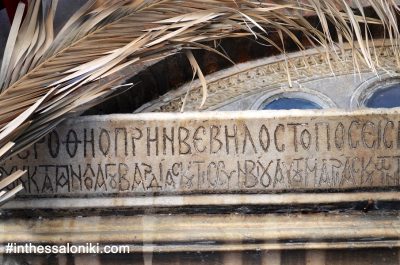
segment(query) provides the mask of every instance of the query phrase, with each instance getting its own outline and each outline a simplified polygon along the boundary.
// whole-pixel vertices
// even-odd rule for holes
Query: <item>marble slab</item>
[[[45,137],[28,149],[0,165],[0,173],[5,176],[18,169],[24,169],[28,172],[21,180],[25,189],[18,196],[26,198],[85,197],[198,194],[248,194],[323,191],[356,191],[398,189],[400,178],[400,116],[398,110],[365,110],[353,112],[345,112],[333,110],[315,111],[280,111],[208,112],[201,113],[113,115],[81,117],[66,121]]]

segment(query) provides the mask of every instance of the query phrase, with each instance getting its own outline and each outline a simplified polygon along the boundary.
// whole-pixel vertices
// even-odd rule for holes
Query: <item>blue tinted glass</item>
[[[381,89],[377,91],[367,100],[366,105],[367,107],[376,108],[389,108],[400,107],[400,84],[396,84],[383,89]]]
[[[299,98],[289,98],[281,97],[283,98],[278,98],[275,100],[269,103],[264,106],[263,107],[264,110],[280,110],[299,109],[321,109],[321,106],[311,101],[305,99]]]

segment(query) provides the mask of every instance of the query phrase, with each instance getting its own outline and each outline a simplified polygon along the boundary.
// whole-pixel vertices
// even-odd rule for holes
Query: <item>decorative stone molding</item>
[[[292,249],[334,249],[392,247],[399,247],[398,234],[400,223],[397,212],[388,212],[384,215],[375,213],[366,214],[350,211],[345,214],[335,213],[328,214],[320,213],[305,215],[300,213],[284,214],[243,215],[223,214],[214,215],[208,214],[187,215],[183,214],[165,215],[157,215],[115,216],[73,218],[33,220],[3,221],[0,233],[0,242],[7,242],[40,244],[44,242],[48,244],[65,244],[69,242],[76,245],[85,244],[89,242],[97,242],[102,246],[106,244],[123,245],[128,245],[131,252],[151,253],[166,252],[182,252],[187,251],[196,252],[219,251],[273,250]],[[4,247],[0,247],[0,253],[4,253]]]
[[[294,89],[295,90],[301,91],[304,83],[329,77],[345,75],[353,75],[357,77],[360,73],[371,73],[371,69],[359,62],[358,68],[355,68],[351,50],[347,49],[342,56],[342,60],[338,61],[333,58],[328,62],[324,56],[312,50],[306,52],[296,53],[285,56],[278,56],[239,65],[230,68],[208,76],[208,98],[202,110],[217,110],[222,106],[240,99],[248,95],[259,93],[276,93],[276,88],[281,88],[285,91]],[[180,112],[186,96],[185,111],[198,111],[202,98],[201,85],[197,82],[193,82],[185,85],[175,91],[169,92],[164,96],[141,107],[135,112]],[[389,46],[377,47],[376,55],[379,59],[380,67],[373,76],[388,75],[397,75],[395,69],[399,68],[396,59],[396,50]],[[191,90],[190,91],[186,97],[187,90]],[[289,83],[294,87],[290,88]]]

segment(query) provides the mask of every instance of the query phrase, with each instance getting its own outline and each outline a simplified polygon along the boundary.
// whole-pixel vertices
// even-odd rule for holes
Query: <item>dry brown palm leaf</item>
[[[250,36],[263,41],[284,52],[283,42],[275,43],[269,35],[278,32],[281,37],[288,37],[301,49],[306,49],[295,33],[301,33],[311,46],[320,47],[327,59],[334,57],[340,61],[339,47],[345,42],[352,46],[354,58],[361,58],[354,65],[362,63],[374,70],[378,65],[376,57],[372,57],[367,41],[371,39],[368,28],[368,24],[381,24],[394,48],[397,49],[399,33],[396,18],[397,7],[396,1],[354,0],[351,7],[346,0],[305,0],[267,1],[245,0],[118,0],[100,1],[90,0],[71,17],[55,38],[52,25],[57,0],[32,0],[22,22],[24,4],[19,5],[6,47],[0,72],[0,158],[4,159],[29,146],[39,139],[67,117],[80,112],[110,96],[118,86],[125,82],[115,74],[124,67],[131,64],[137,64],[175,53],[183,49],[204,48],[212,41],[225,38]],[[199,75],[205,91],[205,80],[192,53],[188,52],[188,58],[193,68]],[[366,4],[373,9],[379,19],[368,18],[363,10]],[[320,27],[313,26],[303,15],[318,17]],[[20,176],[20,172],[1,182],[6,184]],[[19,190],[17,189],[4,194],[2,198],[9,197]],[[332,36],[332,24],[334,33],[338,36],[339,42],[335,42]]]

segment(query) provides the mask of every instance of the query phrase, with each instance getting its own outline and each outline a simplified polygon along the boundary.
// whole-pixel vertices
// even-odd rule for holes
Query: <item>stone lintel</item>
[[[173,114],[163,113],[123,115],[89,116],[66,121],[32,147],[0,165],[0,174],[7,175],[17,169],[24,169],[28,172],[21,180],[25,189],[19,196],[19,202],[10,204],[20,208],[24,200],[70,199],[90,198],[92,203],[98,198],[99,208],[103,200],[117,198],[122,205],[131,198],[139,198],[145,205],[146,198],[190,196],[227,195],[277,194],[281,195],[290,194],[335,192],[340,193],[353,192],[360,193],[374,191],[384,192],[398,191],[400,178],[400,118],[398,110],[364,110],[352,112],[334,110],[308,111],[292,110],[288,111],[273,111],[214,112]],[[194,205],[194,200],[182,200],[181,205]],[[285,196],[281,196],[279,200],[285,201]]]

